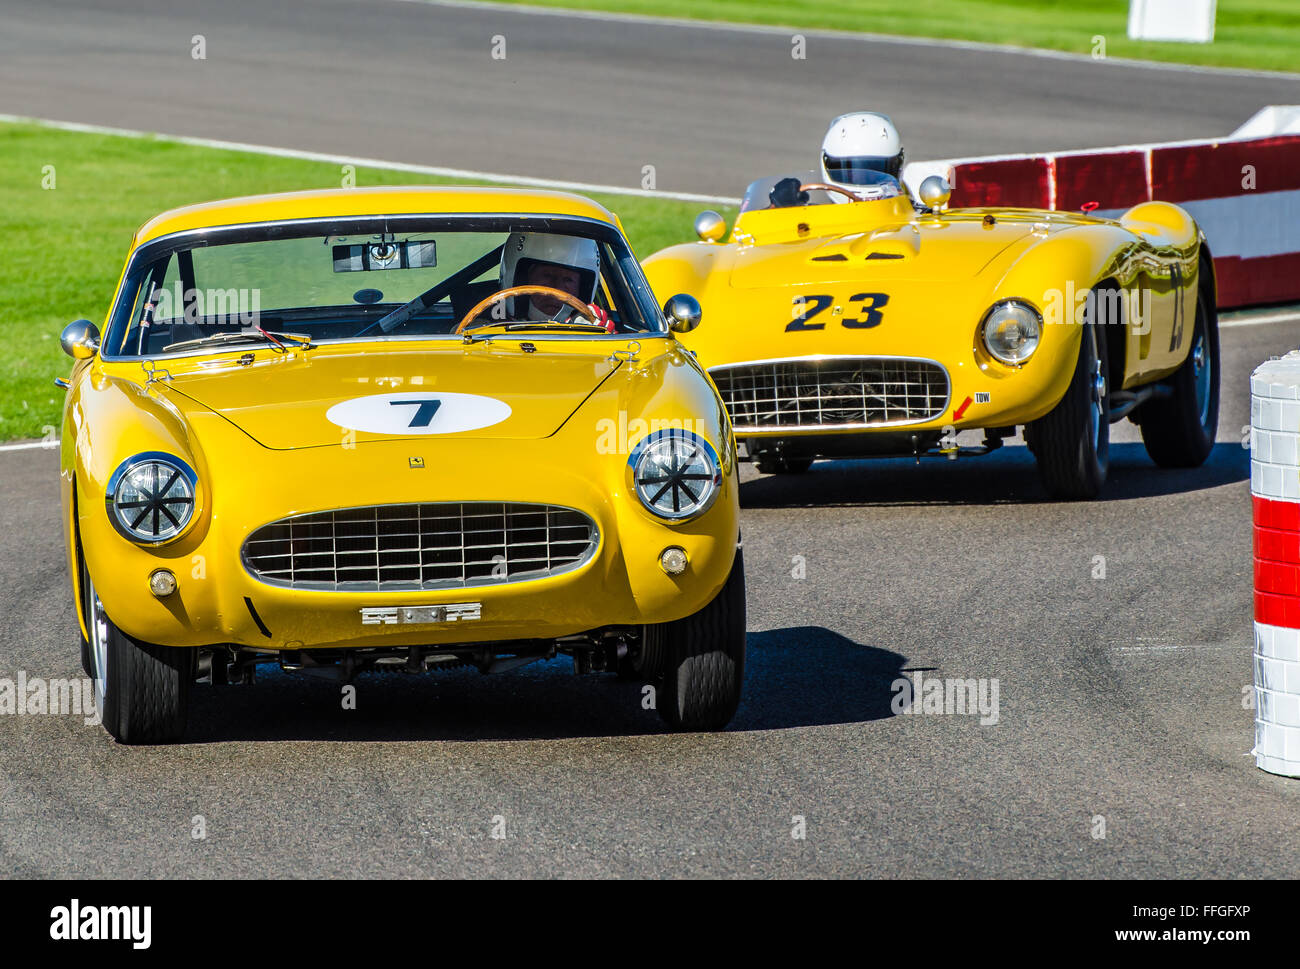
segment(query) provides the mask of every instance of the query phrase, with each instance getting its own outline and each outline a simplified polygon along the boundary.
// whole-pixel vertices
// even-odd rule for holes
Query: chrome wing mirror
[[[685,333],[693,330],[700,324],[702,313],[701,306],[695,298],[686,294],[677,294],[672,297],[664,304],[663,311],[669,322],[669,329],[675,333]]]
[[[77,360],[86,359],[94,356],[98,352],[100,335],[96,326],[88,320],[80,319],[69,324],[61,331],[60,342],[61,346],[65,353]]]

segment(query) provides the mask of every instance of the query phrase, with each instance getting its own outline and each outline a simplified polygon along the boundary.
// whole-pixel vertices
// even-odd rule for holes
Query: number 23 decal
[[[882,293],[859,293],[849,297],[849,303],[854,304],[861,303],[861,307],[853,307],[861,310],[862,315],[858,317],[845,317],[840,321],[845,328],[872,328],[883,322],[883,309],[888,303],[890,295]],[[825,328],[825,322],[812,323],[811,321],[831,306],[833,299],[830,295],[807,295],[795,297],[792,302],[794,309],[802,311],[785,328],[786,332],[799,331],[820,330]]]

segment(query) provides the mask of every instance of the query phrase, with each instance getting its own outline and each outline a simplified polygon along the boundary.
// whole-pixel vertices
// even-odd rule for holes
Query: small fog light
[[[683,548],[676,546],[669,546],[663,550],[660,556],[660,566],[668,576],[677,576],[683,574],[687,568],[688,560],[687,554]]]
[[[164,598],[175,592],[177,585],[176,579],[173,573],[166,569],[158,569],[151,573],[149,580],[150,591],[158,598]]]

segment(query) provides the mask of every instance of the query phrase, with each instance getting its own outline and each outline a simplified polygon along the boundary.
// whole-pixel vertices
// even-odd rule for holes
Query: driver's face
[[[539,285],[561,290],[575,296],[579,295],[581,277],[579,272],[569,267],[551,263],[536,263],[530,267],[527,283],[533,285]],[[563,304],[556,298],[546,295],[529,296],[529,300],[542,313],[552,316],[559,312]]]

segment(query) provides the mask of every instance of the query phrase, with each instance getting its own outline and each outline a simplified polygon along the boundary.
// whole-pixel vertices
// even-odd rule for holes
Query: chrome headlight
[[[987,351],[1000,362],[1014,366],[1022,364],[1032,356],[1040,342],[1042,331],[1042,319],[1038,312],[1027,303],[1016,300],[1007,300],[996,304],[987,314],[981,327],[982,340]]]
[[[159,452],[147,452],[130,458],[123,462],[111,476],[106,496],[108,515],[116,529],[125,537],[138,544],[156,545],[169,541],[182,533],[194,515],[197,477],[191,467],[177,457]]]
[[[703,438],[687,430],[672,429],[655,432],[640,441],[632,452],[628,464],[635,493],[647,510],[658,517],[675,521],[688,519],[706,511],[716,497],[721,484],[720,464],[715,449]]]

